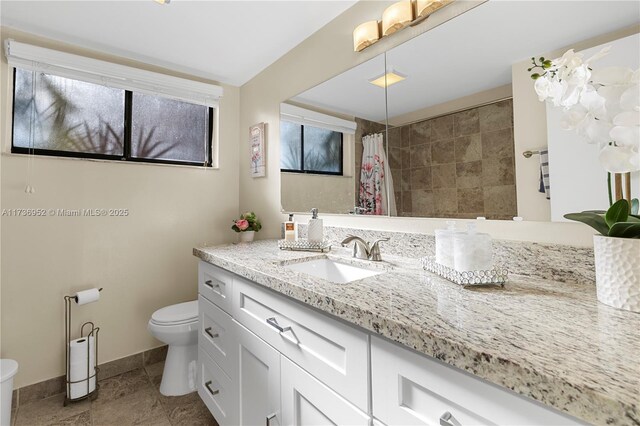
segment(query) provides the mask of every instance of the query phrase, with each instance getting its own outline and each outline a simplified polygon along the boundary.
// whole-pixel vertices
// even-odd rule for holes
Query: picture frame
[[[262,122],[257,124],[250,126],[249,131],[250,159],[249,157],[250,165],[250,176],[254,178],[263,177],[266,175],[266,157],[265,153],[266,135],[266,122]]]

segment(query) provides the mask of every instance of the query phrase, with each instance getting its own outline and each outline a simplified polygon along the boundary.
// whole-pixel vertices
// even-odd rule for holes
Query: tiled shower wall
[[[394,180],[394,189],[399,216],[417,216],[467,218],[482,216],[492,219],[510,219],[517,215],[513,131],[513,100],[510,99],[440,117],[389,129],[389,160]]]

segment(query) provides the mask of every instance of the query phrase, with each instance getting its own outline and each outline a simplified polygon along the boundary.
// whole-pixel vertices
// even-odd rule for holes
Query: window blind
[[[9,65],[16,67],[83,81],[96,84],[153,95],[157,95],[173,99],[216,108],[223,93],[223,88],[217,85],[199,82],[95,59],[67,53],[19,42],[9,39],[5,45],[5,52]]]
[[[284,103],[280,105],[280,119],[298,124],[306,125],[330,130],[346,134],[354,134],[357,127],[357,124],[353,121],[345,120],[329,115],[306,109],[292,105]]]

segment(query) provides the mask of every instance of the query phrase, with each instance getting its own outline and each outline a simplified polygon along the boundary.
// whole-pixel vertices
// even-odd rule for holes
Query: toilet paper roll
[[[70,342],[70,365],[69,380],[72,382],[82,381],[80,383],[71,383],[69,398],[74,399],[82,397],[95,390],[96,385],[95,370],[95,341],[93,336],[76,339]],[[87,389],[87,383],[86,379],[91,376],[95,376],[89,379],[89,386]]]
[[[77,305],[81,305],[98,301],[100,297],[99,289],[95,288],[90,289],[82,291],[76,293],[75,298]]]

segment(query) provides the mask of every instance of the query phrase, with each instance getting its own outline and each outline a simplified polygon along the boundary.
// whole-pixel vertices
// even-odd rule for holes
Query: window
[[[327,129],[281,120],[280,128],[281,140],[281,171],[291,172],[339,175],[343,175],[343,133]]]
[[[111,87],[15,67],[14,76],[14,90],[12,152],[73,157],[212,166],[213,108],[206,106],[139,92]]]

